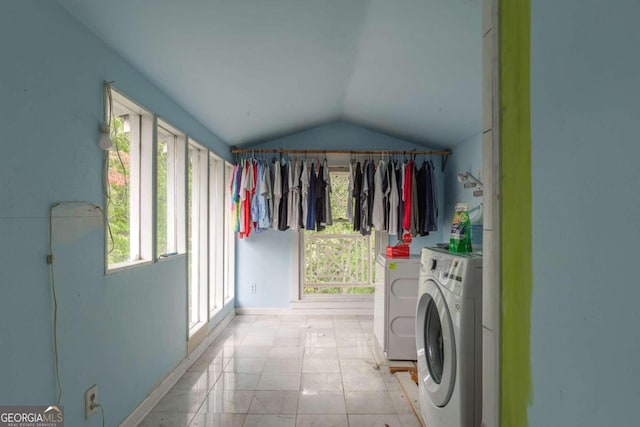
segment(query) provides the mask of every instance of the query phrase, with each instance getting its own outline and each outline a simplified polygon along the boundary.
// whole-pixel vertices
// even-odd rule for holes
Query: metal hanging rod
[[[401,154],[406,155],[439,155],[448,156],[452,154],[451,150],[436,151],[432,150],[423,151],[411,150],[308,150],[286,149],[245,149],[231,148],[230,152],[233,154],[240,154],[245,153],[249,154],[258,153],[305,154],[341,154],[364,155],[397,155]]]
[[[262,153],[297,154],[337,154],[360,155],[431,155],[441,155],[441,171],[444,172],[449,156],[453,153],[450,149],[438,151],[432,150],[421,151],[413,150],[327,150],[307,150],[285,149],[240,149],[232,147],[230,151],[233,154],[240,154],[245,153],[249,154]]]

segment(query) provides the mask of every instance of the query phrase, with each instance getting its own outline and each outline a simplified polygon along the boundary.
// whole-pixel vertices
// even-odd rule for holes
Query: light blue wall
[[[47,253],[48,209],[53,202],[72,200],[102,204],[101,171],[103,154],[97,146],[98,127],[102,117],[102,85],[104,80],[114,81],[115,86],[228,159],[228,147],[74,20],[54,1],[17,1],[0,3],[0,49],[4,58],[0,73],[0,128],[3,132],[0,149],[0,338],[0,404],[50,404],[56,401],[52,348],[52,301],[45,257]],[[84,421],[83,392],[93,384],[98,384],[100,402],[106,407],[107,425],[118,425],[186,354],[186,259],[181,257],[104,276],[104,232],[100,218],[80,208],[66,210],[61,208],[57,213],[76,217],[54,220],[55,277],[59,304],[59,348],[66,420],[69,426],[100,425],[100,416]]]
[[[529,412],[530,426],[636,426],[640,417],[640,378],[637,365],[640,360],[638,250],[640,238],[640,179],[639,175],[640,143],[638,132],[640,113],[640,34],[638,27],[640,4],[637,0],[571,2],[544,0],[531,2],[531,79],[533,235],[533,293],[531,317],[531,347],[533,399]]]
[[[237,245],[236,304],[242,307],[288,307],[290,300],[292,249],[292,231],[269,231],[259,235],[253,235],[246,239],[239,240]],[[343,121],[338,121],[252,146],[256,148],[310,149],[329,150],[412,150],[423,151],[429,149]],[[427,237],[418,237],[411,243],[411,253],[419,254],[422,247],[442,242],[442,231],[445,218],[441,213],[439,220],[439,230]],[[439,203],[441,207],[444,202],[444,194],[443,175],[440,171],[440,159],[435,157],[434,162],[438,169],[437,176],[439,187]],[[257,284],[257,294],[251,294],[249,286],[253,283]],[[396,244],[396,237],[391,237],[391,243]]]
[[[465,189],[462,183],[457,182],[457,173],[469,172],[482,182],[484,182],[482,175],[483,160],[482,155],[482,136],[479,132],[479,134],[457,145],[452,148],[453,154],[449,159],[444,174],[444,206],[441,212],[444,217],[444,229],[443,239],[448,240],[451,224],[454,214],[456,203],[460,202],[468,204],[470,210],[482,203],[482,197],[474,197],[473,194],[474,189]]]
[[[237,240],[236,305],[240,307],[289,307],[290,296],[292,251],[292,231],[284,231],[268,230],[258,234],[254,233],[247,238]],[[256,294],[250,294],[250,284],[256,284]]]

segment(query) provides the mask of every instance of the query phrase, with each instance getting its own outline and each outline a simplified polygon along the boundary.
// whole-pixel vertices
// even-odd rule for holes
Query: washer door
[[[425,292],[418,301],[416,317],[416,336],[418,368],[421,384],[433,404],[439,407],[444,407],[449,401],[454,389],[456,370],[456,361],[455,342],[450,314],[441,290],[433,280],[427,279],[424,285]]]

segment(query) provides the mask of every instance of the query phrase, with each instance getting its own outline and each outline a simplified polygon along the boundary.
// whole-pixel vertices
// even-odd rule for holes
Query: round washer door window
[[[432,280],[428,279],[421,283],[421,288],[424,292],[419,298],[416,315],[416,339],[418,359],[418,370],[421,384],[433,405],[443,408],[449,401],[454,389],[456,374],[456,352],[453,326],[444,296],[438,285]]]
[[[427,305],[424,331],[426,363],[430,374],[436,384],[441,384],[444,366],[444,349],[443,342],[442,327],[436,305],[432,298]]]

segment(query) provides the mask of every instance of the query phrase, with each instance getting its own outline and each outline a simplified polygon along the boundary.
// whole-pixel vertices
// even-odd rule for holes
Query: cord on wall
[[[100,404],[95,402],[91,404],[91,408],[93,409],[97,408],[100,409],[102,418],[102,427],[105,427],[105,416],[104,407]]]
[[[80,206],[84,205],[100,212],[105,219],[106,217],[105,213],[101,207],[93,203],[80,201],[75,201],[71,202],[57,202],[52,204],[49,209],[48,222],[48,254],[45,260],[49,266],[50,286],[52,295],[53,315],[53,329],[52,333],[53,337],[52,341],[53,351],[54,367],[57,390],[57,405],[61,407],[63,395],[63,387],[60,374],[60,364],[58,342],[58,302],[56,293],[54,263],[55,265],[55,257],[53,245],[53,210],[60,206]],[[104,422],[104,414],[103,416],[103,424]]]

